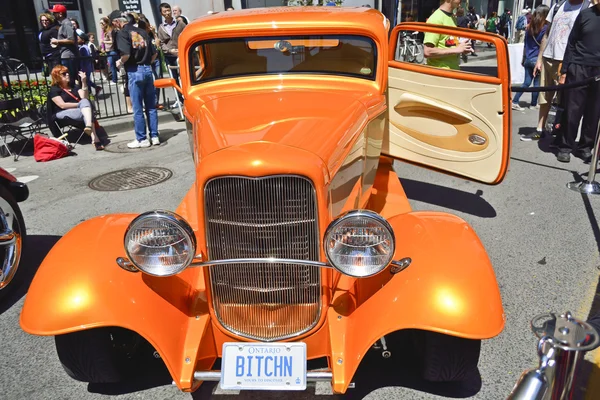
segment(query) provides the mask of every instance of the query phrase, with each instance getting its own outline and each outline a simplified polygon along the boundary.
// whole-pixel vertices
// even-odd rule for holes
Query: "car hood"
[[[199,111],[196,130],[199,134],[197,138],[200,156],[205,156],[228,147],[254,142],[268,142],[303,149],[318,155],[329,166],[335,165],[335,159],[342,155],[345,148],[351,145],[356,136],[368,121],[367,111],[360,99],[360,93],[354,92],[307,90],[292,90],[251,92],[235,94],[228,94],[205,101]]]

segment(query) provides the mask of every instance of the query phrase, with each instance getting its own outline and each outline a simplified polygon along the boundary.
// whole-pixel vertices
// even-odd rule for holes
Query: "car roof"
[[[282,30],[291,31],[298,30],[299,34],[311,34],[313,29],[323,34],[323,30],[331,30],[331,34],[347,34],[354,31],[370,32],[383,42],[387,41],[387,18],[377,10],[366,7],[346,7],[307,6],[303,7],[277,7],[257,8],[219,12],[197,18],[186,27],[182,36],[188,37],[207,34],[211,32],[242,32],[250,30],[270,30],[277,29],[277,35]]]

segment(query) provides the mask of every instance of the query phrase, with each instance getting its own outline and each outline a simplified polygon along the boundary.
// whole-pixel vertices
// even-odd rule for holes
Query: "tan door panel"
[[[388,79],[388,106],[390,123],[383,141],[382,153],[401,159],[421,164],[489,183],[494,182],[500,175],[504,157],[503,153],[504,139],[503,123],[502,84],[479,82],[425,74],[418,72],[390,67]]]

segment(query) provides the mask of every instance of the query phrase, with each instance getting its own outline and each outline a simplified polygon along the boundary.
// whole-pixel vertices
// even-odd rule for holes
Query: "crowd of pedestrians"
[[[99,42],[96,46],[94,33],[84,33],[76,19],[68,19],[65,5],[57,4],[39,16],[40,30],[38,37],[44,64],[45,75],[52,78],[52,87],[59,88],[51,91],[52,106],[50,111],[55,111],[54,118],[66,117],[85,122],[86,132],[91,134],[98,150],[103,149],[91,128],[88,129],[87,112],[78,112],[79,108],[69,104],[69,97],[78,102],[72,104],[89,104],[93,108],[88,92],[93,89],[96,99],[103,89],[94,77],[94,71],[100,71],[107,84],[116,86],[122,83],[121,90],[125,97],[128,112],[133,114],[136,139],[128,144],[128,148],[141,148],[159,144],[156,109],[160,109],[160,91],[153,86],[153,81],[163,77],[163,63],[175,80],[179,81],[178,66],[178,38],[188,22],[180,7],[163,3],[158,6],[165,21],[155,28],[144,15],[131,12],[127,13],[116,10],[98,20]],[[181,95],[177,102],[183,102]],[[68,77],[68,87],[64,82]],[[151,137],[145,133],[147,128]]]
[[[541,5],[535,9],[530,23],[526,25],[524,39],[524,50],[522,63],[525,69],[525,79],[523,87],[536,86],[552,86],[582,82],[589,78],[600,76],[600,42],[597,38],[597,34],[600,30],[600,0],[566,0],[557,3],[551,8]],[[561,91],[542,91],[538,94],[532,93],[531,108],[539,108],[536,131],[521,136],[522,141],[534,141],[546,136],[551,137],[551,146],[557,149],[557,161],[570,162],[571,154],[575,154],[585,161],[590,161],[600,118],[600,82],[596,81],[586,85],[568,88]],[[547,129],[547,120],[552,104],[558,105],[555,121],[551,129]],[[514,96],[512,108],[518,111],[524,110],[519,103],[522,94],[518,93]]]

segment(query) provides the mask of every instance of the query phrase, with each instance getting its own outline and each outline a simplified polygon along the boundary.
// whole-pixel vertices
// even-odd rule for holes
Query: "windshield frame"
[[[201,40],[196,42],[189,47],[188,56],[190,80],[191,87],[205,83],[228,79],[242,78],[256,76],[275,76],[286,75],[290,76],[309,75],[326,75],[359,79],[373,82],[377,81],[377,70],[379,63],[379,51],[377,43],[374,39],[368,36],[357,34],[307,34],[303,35],[280,35],[235,37]],[[304,40],[316,39],[321,40],[336,39],[341,41],[344,39],[358,39],[370,44],[373,51],[373,67],[370,75],[365,75],[354,74],[337,71],[284,71],[262,72],[255,73],[251,72],[245,73],[197,80],[194,78],[195,68],[194,53],[199,46],[202,46],[202,57],[201,64],[206,64],[207,61],[205,44],[224,42],[243,41],[247,47],[247,41],[254,41],[287,40]]]

